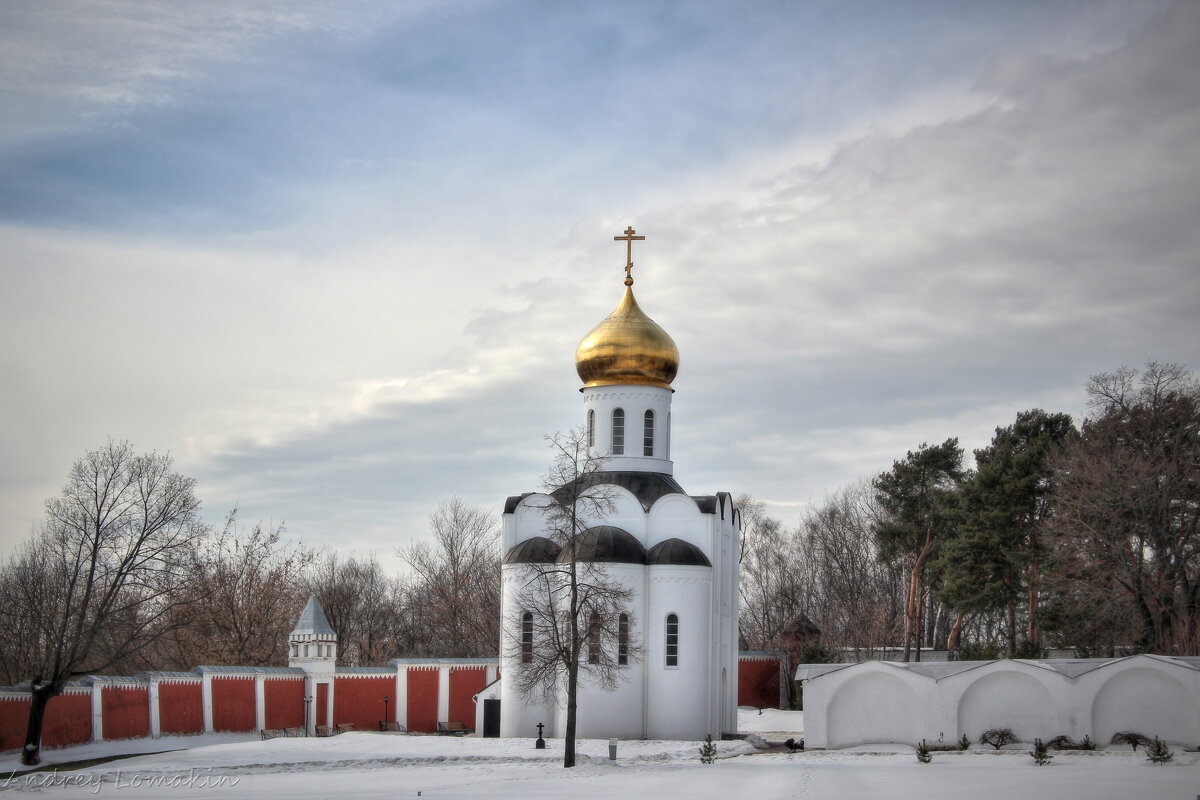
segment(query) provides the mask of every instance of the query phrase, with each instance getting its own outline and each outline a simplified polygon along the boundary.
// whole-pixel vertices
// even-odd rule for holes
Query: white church
[[[605,690],[580,673],[577,732],[579,738],[672,739],[694,740],[736,731],[739,516],[728,493],[692,497],[676,482],[671,458],[673,381],[679,369],[679,352],[672,338],[640,308],[632,290],[632,241],[643,238],[630,228],[614,239],[627,241],[626,288],[615,309],[583,338],[575,353],[589,452],[605,460],[588,481],[612,499],[605,517],[586,520],[576,544],[577,559],[597,566],[609,581],[620,583],[631,599],[621,616],[619,632],[597,643],[615,654],[619,677],[615,690]],[[520,608],[525,576],[538,564],[559,561],[562,548],[552,540],[544,507],[553,500],[542,492],[509,497],[503,513],[503,626],[500,680],[486,689],[480,699],[499,699],[501,737],[536,737],[541,722],[546,736],[564,736],[566,721],[565,692],[552,692],[550,698],[523,696],[510,676],[517,675],[533,643],[532,613]],[[626,653],[631,643],[641,646],[636,654]]]

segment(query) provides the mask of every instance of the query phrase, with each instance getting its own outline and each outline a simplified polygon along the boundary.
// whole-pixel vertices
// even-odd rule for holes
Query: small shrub
[[[1078,743],[1077,749],[1087,751],[1094,751],[1096,748],[1096,743],[1089,737],[1091,736],[1085,734],[1084,738]]]
[[[1152,743],[1146,745],[1147,759],[1155,764],[1161,765],[1169,762],[1173,760],[1173,753],[1166,743],[1156,736]]]
[[[932,759],[932,756],[929,748],[924,738],[917,747],[916,750],[916,758],[919,763],[930,763]]]
[[[971,744],[971,741],[968,736],[964,733],[961,737],[959,741],[959,750],[968,750]]]
[[[1079,744],[1073,740],[1070,736],[1064,735],[1059,735],[1046,742],[1047,747],[1059,750],[1068,750],[1079,749]]]
[[[1149,746],[1152,742],[1148,737],[1140,733],[1133,731],[1121,731],[1114,734],[1111,740],[1110,744],[1130,744],[1135,753],[1139,745]]]
[[[1011,729],[1003,728],[1005,729],[990,729],[984,732],[980,738],[980,742],[992,746],[997,750],[1006,745],[1016,743],[1020,741]]]
[[[712,739],[711,734],[709,734],[700,749],[700,759],[703,764],[711,764],[715,763],[717,749],[715,744]]]
[[[1035,738],[1034,743],[1034,749],[1029,751],[1029,755],[1034,759],[1035,765],[1039,766],[1048,765],[1053,758],[1046,744],[1039,738]]]

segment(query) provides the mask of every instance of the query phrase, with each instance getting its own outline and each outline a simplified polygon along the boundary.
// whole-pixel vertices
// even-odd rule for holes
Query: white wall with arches
[[[1066,659],[920,663],[870,662],[855,664],[800,665],[795,676],[803,685],[806,744],[813,748],[839,748],[861,744],[954,741],[964,734],[975,743],[987,728],[1011,728],[1024,743],[1066,734],[1078,740],[1087,735],[1103,747],[1118,730],[1133,730],[1181,746],[1200,747],[1200,658],[1177,658],[1155,655],[1139,655],[1116,659]]]

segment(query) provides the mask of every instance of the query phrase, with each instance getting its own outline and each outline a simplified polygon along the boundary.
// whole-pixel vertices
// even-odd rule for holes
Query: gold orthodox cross
[[[625,283],[627,286],[632,285],[633,281],[631,275],[631,271],[633,266],[632,257],[632,242],[636,240],[645,240],[645,235],[635,235],[636,231],[631,227],[627,227],[623,235],[614,236],[614,240],[619,241],[626,241],[627,245],[627,263],[625,267],[626,274]]]

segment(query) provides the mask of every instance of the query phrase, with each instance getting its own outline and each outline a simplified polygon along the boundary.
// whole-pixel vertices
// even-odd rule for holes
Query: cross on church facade
[[[637,233],[631,226],[626,228],[623,235],[614,236],[614,241],[626,241],[627,245],[627,263],[625,267],[626,274],[625,281],[626,286],[632,285],[633,281],[631,275],[631,271],[633,266],[632,257],[632,242],[636,240],[645,240],[645,235],[634,235]]]

